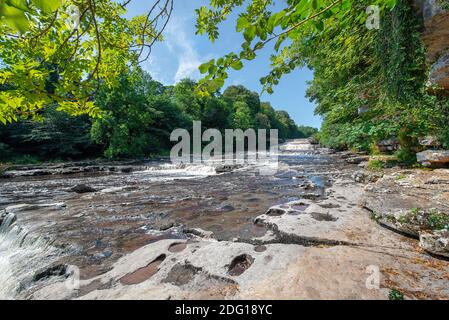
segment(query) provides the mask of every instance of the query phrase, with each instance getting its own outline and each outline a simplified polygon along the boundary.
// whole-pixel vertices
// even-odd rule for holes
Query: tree
[[[234,128],[236,128],[244,130],[249,129],[254,127],[254,123],[251,110],[249,106],[244,102],[240,101],[236,101],[233,105],[235,111],[234,118],[234,123],[233,121]]]
[[[162,34],[173,9],[173,0],[154,0],[150,11],[146,14],[129,19],[125,18],[129,1],[122,3],[111,0],[51,0],[47,1],[35,0],[0,0],[0,15],[2,22],[0,29],[0,58],[2,62],[0,73],[0,84],[9,84],[9,89],[0,92],[0,123],[16,121],[20,118],[42,118],[41,110],[52,104],[58,104],[57,109],[73,115],[86,114],[93,117],[101,115],[100,109],[96,107],[93,97],[102,84],[111,88],[117,84],[118,76],[126,70],[130,64],[135,64],[147,58],[155,41],[162,40]],[[50,80],[52,87],[47,86]]]
[[[241,85],[236,86],[232,85],[227,88],[223,93],[223,97],[232,103],[237,102],[244,102],[250,109],[252,113],[257,113],[260,109],[260,98],[258,93],[253,92]]]
[[[276,12],[272,12],[272,0],[261,1],[257,0],[246,1],[240,0],[210,0],[210,7],[203,6],[197,10],[197,34],[207,34],[212,41],[216,41],[219,37],[219,24],[226,20],[235,11],[247,4],[236,20],[236,31],[243,34],[244,39],[241,52],[231,52],[220,59],[213,59],[200,66],[199,71],[206,76],[200,82],[198,88],[199,93],[206,95],[222,87],[230,69],[239,70],[243,68],[243,61],[255,59],[259,51],[273,42],[276,55],[272,57],[273,68],[269,75],[261,79],[261,83],[268,93],[272,93],[274,85],[278,84],[280,78],[300,65],[301,58],[295,55],[294,50],[297,43],[306,42],[310,39],[319,38],[334,31],[327,25],[332,22],[344,27],[354,21],[363,25],[367,16],[364,10],[352,14],[351,9],[360,0],[289,0],[284,3],[282,9]],[[373,0],[369,5],[379,5],[381,9],[392,8],[397,0]]]
[[[186,127],[190,124],[186,115],[167,93],[164,86],[151,78],[147,73],[138,68],[134,68],[119,76],[119,86],[113,88],[103,87],[97,96],[96,102],[104,114],[102,118],[95,120],[91,130],[92,140],[103,146],[105,156],[109,158],[119,158],[142,157],[161,152],[170,148],[170,134],[174,129]]]
[[[71,159],[82,158],[97,155],[97,149],[94,144],[90,141],[90,133],[91,121],[87,116],[79,116],[75,117],[61,112],[56,111],[56,106],[51,106],[45,109],[42,121],[25,120],[5,126],[0,125],[0,149],[2,149],[0,156],[3,160],[14,159],[19,159],[27,156],[31,156],[37,159]]]
[[[183,79],[174,86],[173,92],[173,96],[176,102],[182,110],[190,116],[192,120],[197,120],[201,119],[205,106],[205,100],[195,94],[195,90],[196,82],[190,79]]]

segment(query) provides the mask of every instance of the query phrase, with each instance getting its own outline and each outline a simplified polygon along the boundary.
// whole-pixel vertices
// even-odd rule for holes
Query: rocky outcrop
[[[432,254],[449,258],[449,230],[439,230],[441,231],[428,232],[421,234],[420,239],[420,245],[423,249]]]
[[[449,165],[449,151],[443,150],[427,150],[425,151],[417,154],[417,161],[423,165],[423,166],[437,168],[445,167],[445,166]]]
[[[97,190],[91,187],[84,184],[80,184],[75,186],[70,190],[73,192],[81,194],[86,193],[92,193],[97,191]]]
[[[225,173],[229,173],[242,168],[242,166],[240,165],[220,165],[215,168],[216,173],[218,174]]]
[[[416,238],[420,238],[423,234],[434,231],[436,232],[440,231],[449,226],[449,215],[439,211],[433,208],[426,210],[415,208],[408,210],[389,211],[386,207],[386,210],[379,213],[373,212],[373,218],[383,225],[391,229],[393,229],[403,234]]]
[[[430,72],[429,79],[431,83],[447,90],[449,90],[449,49],[439,57],[436,61],[431,67]]]
[[[0,211],[0,228],[5,220],[6,222],[7,216],[8,218],[8,213],[4,210]]]
[[[449,224],[449,170],[443,169],[438,169],[433,171],[415,170],[407,170],[386,174],[378,182],[365,186],[366,193],[362,205],[372,212],[372,218],[381,225],[399,233],[420,240],[420,246],[426,251],[434,255],[445,257],[449,257],[448,246],[449,240],[448,236]]]
[[[424,147],[429,148],[437,148],[441,147],[441,143],[437,137],[433,136],[427,136],[419,139],[419,144]]]
[[[430,79],[431,85],[433,85],[449,90],[449,11],[442,6],[442,1],[434,0],[419,0],[421,1],[416,1],[421,10],[424,20],[425,30],[423,35],[423,39],[427,48],[427,60],[431,66]]]
[[[378,142],[376,145],[379,151],[382,152],[390,152],[397,151],[399,148],[400,144],[397,138],[391,138]]]

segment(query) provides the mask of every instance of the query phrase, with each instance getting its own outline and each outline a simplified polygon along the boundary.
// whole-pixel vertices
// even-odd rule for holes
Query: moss
[[[372,212],[371,215],[371,219],[377,222],[378,222],[380,218],[380,214],[379,216],[376,212]]]
[[[395,289],[391,289],[389,295],[389,300],[393,301],[396,300],[404,300],[404,295],[399,290]]]

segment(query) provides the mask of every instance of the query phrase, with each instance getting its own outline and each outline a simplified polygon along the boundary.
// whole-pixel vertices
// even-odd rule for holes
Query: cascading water
[[[216,174],[216,165],[212,164],[166,164],[155,167],[148,168],[145,172],[148,173],[152,173],[168,177],[174,176],[178,179],[200,177],[204,176],[208,176]]]
[[[47,241],[39,237],[34,237],[30,235],[28,231],[15,223],[16,218],[13,213],[4,213],[0,228],[0,299],[14,299],[20,291],[21,288],[31,283],[34,275],[37,271],[55,261],[59,254],[57,249],[49,245]]]

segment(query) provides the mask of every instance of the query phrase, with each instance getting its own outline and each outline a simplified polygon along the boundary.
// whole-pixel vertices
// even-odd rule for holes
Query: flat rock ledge
[[[449,170],[442,169],[432,171],[416,170],[404,170],[386,174],[380,180],[365,187],[366,192],[362,204],[367,209],[371,212],[372,218],[382,226],[412,238],[418,239],[420,247],[430,254],[444,258],[449,257],[449,174]]]

